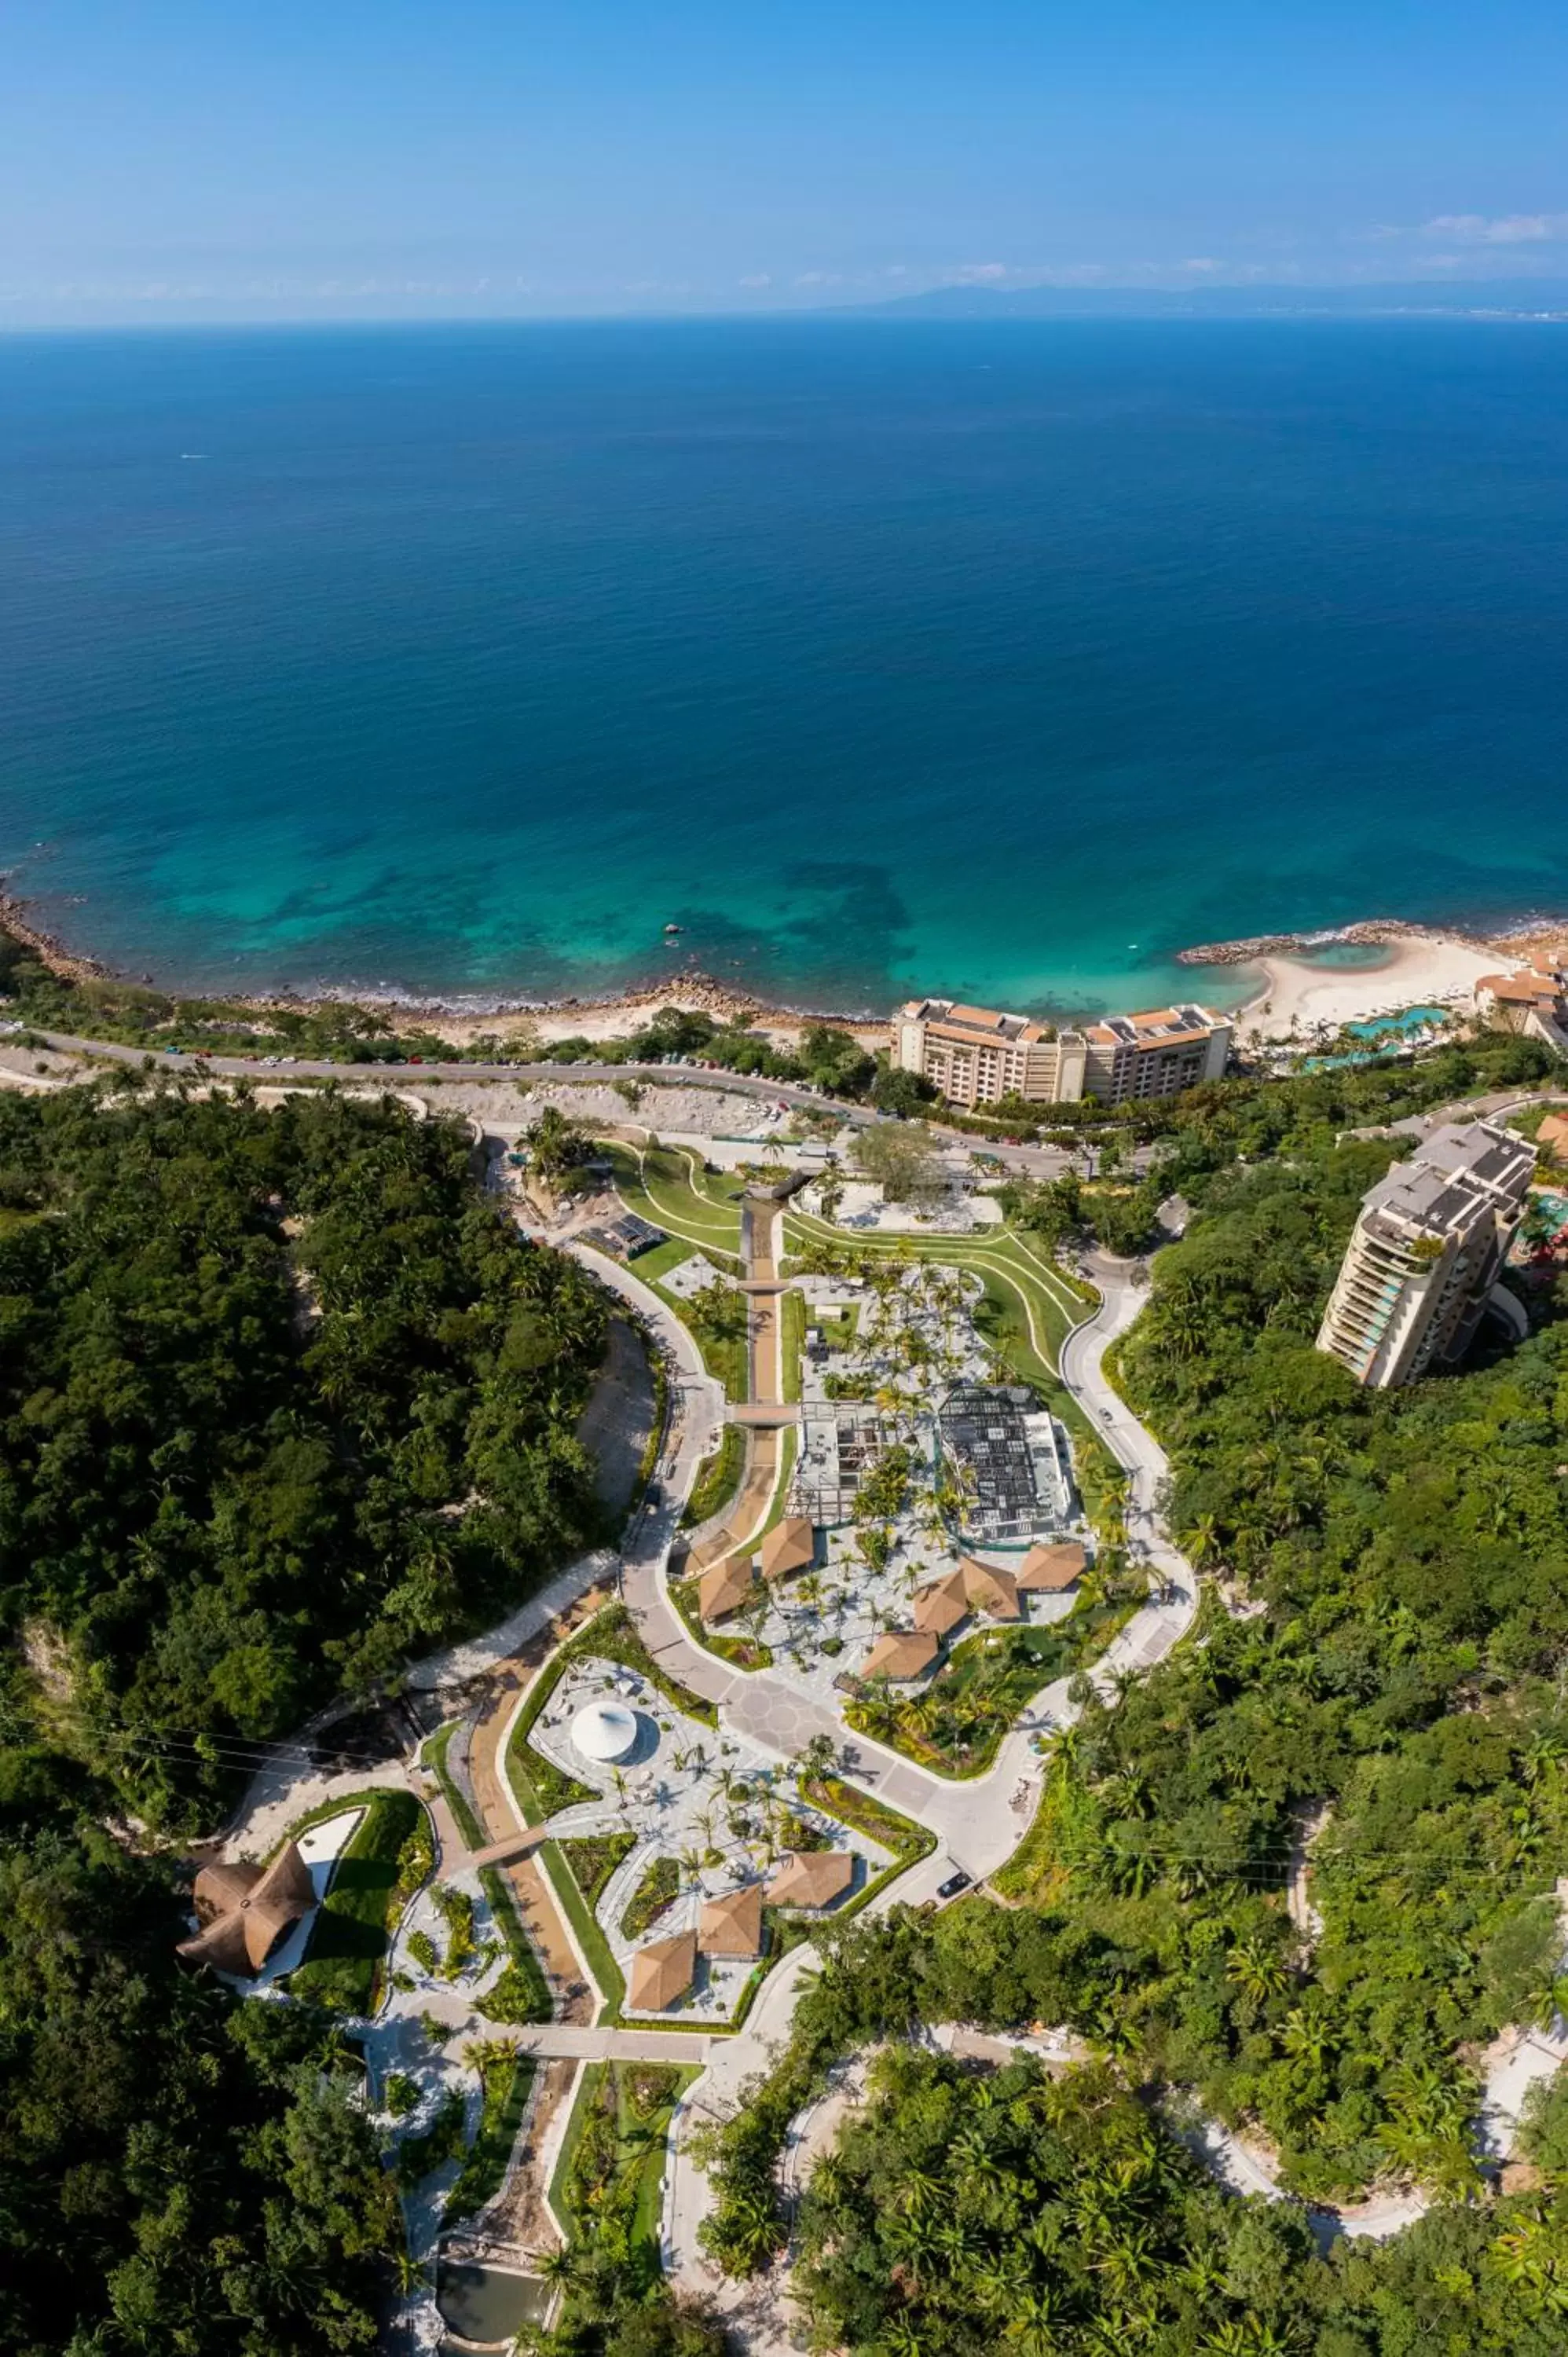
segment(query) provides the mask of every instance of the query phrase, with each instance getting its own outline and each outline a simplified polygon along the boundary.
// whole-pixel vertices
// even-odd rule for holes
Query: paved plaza
[[[596,1798],[564,1808],[550,1818],[550,1834],[562,1841],[618,1835],[631,1837],[633,1846],[611,1874],[595,1909],[599,1926],[628,1983],[638,1952],[688,1932],[698,1933],[700,1952],[692,1987],[668,2005],[622,2007],[628,2018],[678,2016],[695,2024],[729,2021],[759,1959],[754,1952],[733,1957],[701,1952],[704,1910],[731,1895],[762,1884],[778,1857],[799,1847],[844,1849],[856,1860],[851,1894],[890,1862],[891,1853],[803,1801],[791,1769],[726,1726],[722,1734],[683,1713],[651,1682],[617,1663],[590,1657],[572,1664],[530,1732],[529,1745],[564,1774],[598,1790]],[[621,1928],[626,1910],[652,1864],[672,1860],[678,1871],[678,1893],[653,1923],[631,1936]],[[614,1760],[599,1760],[584,1749],[580,1733],[585,1717],[607,1709],[626,1713],[631,1722],[627,1749]]]

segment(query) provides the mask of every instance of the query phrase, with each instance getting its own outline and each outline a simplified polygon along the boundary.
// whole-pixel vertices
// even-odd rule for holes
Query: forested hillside
[[[462,1134],[389,1104],[302,1094],[275,1111],[153,1090],[124,1103],[76,1088],[38,1099],[0,1096],[0,1580],[7,1631],[34,1662],[52,1741],[113,1773],[136,1813],[158,1823],[193,1822],[219,1777],[188,1757],[198,1736],[279,1736],[335,1691],[352,1689],[486,1613],[495,1617],[597,1532],[588,1464],[572,1432],[603,1347],[601,1297],[568,1260],[528,1246],[473,1186]]]
[[[1044,1817],[1004,1885],[1032,1897],[1058,1933],[1074,2012],[1156,2074],[1197,2085],[1211,2109],[1262,2123],[1302,2192],[1336,2196],[1388,2173],[1460,2189],[1475,2181],[1467,2138],[1477,2050],[1500,2028],[1549,2007],[1560,1941],[1552,1887],[1568,1866],[1568,1322],[1558,1319],[1482,1370],[1435,1377],[1405,1393],[1365,1394],[1311,1342],[1359,1196],[1393,1149],[1372,1144],[1317,1147],[1199,1182],[1200,1218],[1155,1265],[1151,1299],[1122,1354],[1125,1387],[1174,1458],[1171,1523],[1191,1555],[1212,1573],[1232,1575],[1231,1614],[1211,1597],[1199,1636],[1110,1711],[1093,1706],[1058,1750]],[[1305,1953],[1284,1904],[1292,1851],[1309,1834],[1321,1934]]]
[[[77,1088],[34,1100],[0,1095],[0,1578],[6,1641],[0,1690],[0,2352],[298,2357],[371,2347],[403,2242],[374,2129],[354,2104],[360,2068],[330,2018],[306,2005],[245,2005],[175,1957],[188,1921],[176,1848],[156,1842],[218,1819],[236,1788],[229,1744],[288,1733],[310,1707],[475,1620],[497,1615],[597,1530],[585,1462],[571,1433],[602,1349],[600,1302],[570,1262],[526,1246],[477,1192],[462,1135],[392,1106],[300,1096],[277,1111],[123,1088],[118,1099]],[[134,1817],[154,1838],[135,1846],[123,1829]]]
[[[903,1908],[830,1930],[823,1969],[801,2000],[785,2054],[716,2135],[718,2207],[702,2234],[715,2257],[736,2275],[756,2270],[784,2240],[771,2174],[790,2117],[824,2091],[834,2061],[871,2050],[870,2098],[812,2172],[798,2219],[800,2263],[795,2279],[820,2346],[868,2357],[980,2357],[1012,2348],[1029,2357],[1561,2357],[1568,2312],[1568,2135],[1560,2101],[1531,2121],[1530,2147],[1543,2167],[1538,2186],[1498,2201],[1446,2201],[1391,2241],[1340,2239],[1320,2255],[1311,2218],[1298,2202],[1236,2199],[1185,2147],[1156,2087],[1140,2086],[1137,2061],[1093,2063],[1055,2081],[1029,2056],[997,2070],[950,2059],[915,2040],[925,2027],[964,2018],[1007,2030],[1060,2018],[1074,1989],[1074,1955],[1056,1921],[972,1896],[933,1916]]]

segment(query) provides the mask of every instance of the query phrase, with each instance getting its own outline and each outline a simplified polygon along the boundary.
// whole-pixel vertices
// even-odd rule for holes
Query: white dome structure
[[[584,1758],[601,1764],[612,1764],[625,1759],[638,1743],[639,1723],[635,1712],[621,1703],[599,1699],[585,1706],[577,1714],[572,1724],[571,1737],[574,1747]]]

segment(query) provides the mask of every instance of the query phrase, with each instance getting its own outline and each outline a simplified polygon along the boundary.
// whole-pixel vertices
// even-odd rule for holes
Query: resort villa
[[[1564,968],[1568,962],[1568,948],[1535,957],[1529,965],[1510,973],[1482,975],[1473,986],[1477,1013],[1493,1027],[1540,1039],[1557,1053],[1568,1053],[1568,986],[1564,980]]]
[[[1032,1103],[1069,1103],[1093,1096],[1108,1105],[1166,1096],[1224,1073],[1232,1033],[1230,1023],[1194,1005],[1107,1018],[1081,1028],[1056,1029],[1015,1014],[929,998],[907,1002],[891,1020],[891,1064],[929,1079],[950,1103],[971,1107],[1013,1098]]]

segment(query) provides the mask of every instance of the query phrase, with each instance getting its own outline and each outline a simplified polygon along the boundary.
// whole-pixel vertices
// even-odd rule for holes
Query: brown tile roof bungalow
[[[1509,974],[1488,974],[1478,978],[1474,986],[1477,997],[1484,994],[1498,1003],[1541,1006],[1550,1011],[1563,996],[1562,988],[1553,976],[1527,969]]]
[[[194,1963],[207,1964],[220,1971],[248,1977],[259,1973],[282,1936],[317,1904],[311,1875],[295,1844],[289,1840],[267,1867],[252,1863],[218,1863],[202,1868],[194,1881],[194,1903],[200,1928],[196,1935],[179,1943],[177,1952]]]
[[[749,1559],[739,1556],[728,1556],[718,1561],[702,1575],[698,1587],[699,1605],[704,1620],[714,1621],[729,1617],[741,1609],[757,1585]]]
[[[916,1631],[940,1636],[950,1633],[968,1615],[970,1609],[962,1574],[955,1570],[918,1591],[912,1600],[912,1619]]]
[[[771,1579],[811,1568],[816,1557],[816,1537],[812,1523],[804,1517],[787,1517],[764,1537],[760,1549],[761,1570],[767,1578]]]
[[[1017,1583],[1010,1572],[987,1566],[972,1556],[964,1556],[961,1565],[966,1595],[971,1608],[994,1618],[1015,1620],[1020,1617]]]
[[[929,1668],[940,1651],[937,1637],[926,1631],[891,1631],[881,1636],[864,1663],[860,1674],[865,1678],[883,1676],[895,1683],[911,1682]]]
[[[778,1862],[768,1881],[766,1891],[770,1903],[803,1909],[823,1909],[850,1889],[854,1879],[854,1867],[853,1855],[843,1850],[788,1854]]]
[[[1016,1575],[1017,1588],[1025,1593],[1062,1591],[1080,1577],[1087,1567],[1087,1550],[1079,1543],[1064,1543],[1030,1547]]]
[[[628,2002],[631,2008],[645,2011],[662,2011],[690,1989],[695,1968],[698,1935],[690,1930],[650,1943],[634,1953],[630,1960]]]
[[[763,1893],[761,1883],[753,1883],[708,1900],[702,1910],[697,1943],[703,1953],[724,1957],[750,1958],[761,1953]]]

